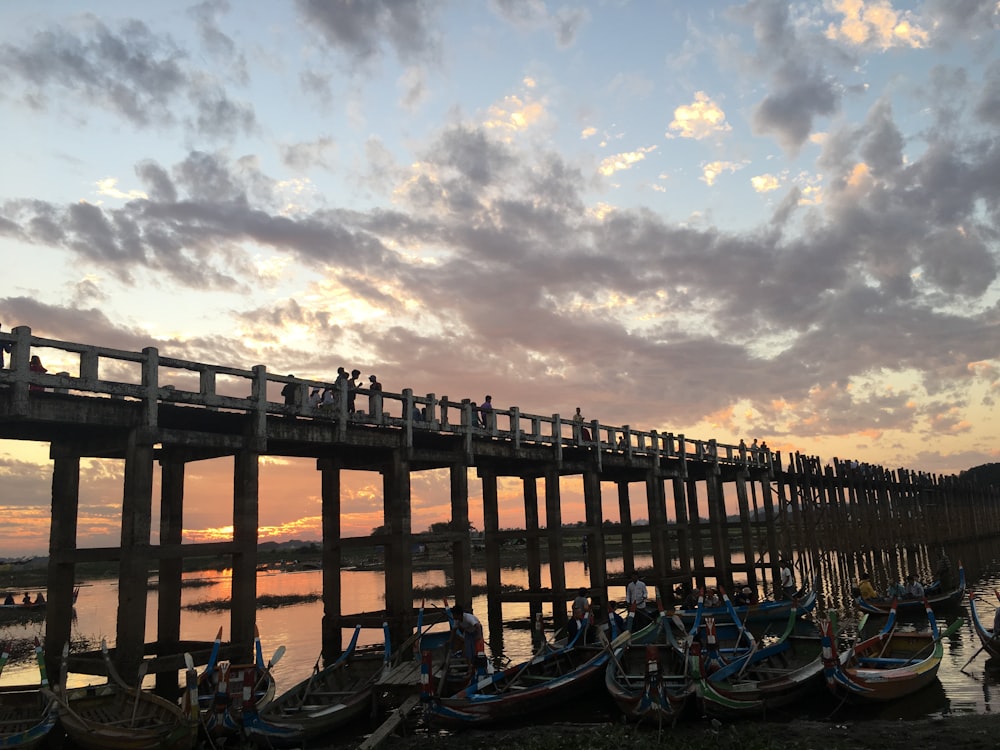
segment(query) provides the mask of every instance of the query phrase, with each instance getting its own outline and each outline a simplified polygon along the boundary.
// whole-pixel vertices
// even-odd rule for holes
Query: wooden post
[[[77,548],[78,511],[79,507],[79,477],[80,459],[78,455],[56,455],[53,461],[52,490],[52,517],[50,531],[46,618],[45,660],[51,684],[56,684],[61,673],[61,652],[63,645],[70,642],[72,628],[73,610],[72,592],[74,587],[75,567],[73,556]]]
[[[583,473],[583,484],[586,520],[586,524],[591,530],[588,536],[588,565],[590,573],[590,583],[592,604],[602,607],[607,601],[607,562],[603,523],[600,478],[596,471],[588,470]]]
[[[317,467],[321,474],[322,552],[322,571],[324,612],[321,625],[321,648],[326,664],[338,656],[343,650],[342,595],[341,570],[342,558],[341,535],[341,474],[342,462],[336,457],[328,457],[317,460]]]
[[[502,649],[502,640],[497,640],[502,636],[503,626],[503,616],[501,596],[502,583],[500,576],[500,547],[497,535],[499,530],[499,516],[497,486],[497,476],[491,472],[481,472],[484,519],[484,539],[486,558],[487,610],[491,647],[494,650]],[[471,606],[471,601],[465,603]]]
[[[526,543],[526,561],[529,591],[537,592],[542,586],[541,575],[541,561],[540,544],[538,536],[539,528],[539,518],[537,488],[537,479],[532,476],[523,478]],[[529,604],[529,609],[532,623],[534,623],[536,616],[542,612],[541,603],[533,598]]]
[[[133,682],[140,662],[144,656],[145,633],[147,610],[147,585],[150,562],[150,541],[153,475],[153,453],[152,436],[146,428],[135,428],[129,434],[125,461],[121,537],[121,556],[119,570],[119,587],[115,660],[119,671],[126,681]]]
[[[182,559],[179,555],[159,559],[159,579],[157,595],[157,633],[158,655],[178,653],[180,640]],[[180,451],[168,450],[161,453],[160,547],[182,544],[185,463]],[[175,700],[178,693],[177,673],[161,672],[156,674],[156,686],[158,694]]]
[[[562,544],[562,528],[560,482],[560,476],[557,466],[550,464],[546,467],[545,480],[546,521],[549,551],[550,575],[553,609],[553,623],[556,628],[563,628],[567,623],[565,565]]]
[[[623,561],[625,576],[629,577],[635,568],[634,539],[628,481],[619,479],[616,483],[617,487]]]
[[[259,509],[259,458],[256,452],[243,448],[234,455],[234,486],[233,537],[235,552],[233,556],[231,620],[230,624],[231,644],[252,659],[256,617],[256,579]]]
[[[412,575],[410,468],[404,453],[405,449],[398,449],[393,451],[384,475],[384,516],[390,537],[385,550],[385,584],[386,610],[391,636],[396,643],[401,643],[411,634],[414,623]]]
[[[457,602],[470,602],[472,589],[471,576],[471,551],[469,513],[468,467],[463,463],[454,463],[450,466],[451,508],[451,523],[453,530],[458,536],[452,543],[452,576],[455,583],[454,597]]]

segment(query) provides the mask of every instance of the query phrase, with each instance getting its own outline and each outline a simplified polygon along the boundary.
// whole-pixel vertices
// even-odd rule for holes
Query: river
[[[945,655],[936,684],[907,700],[880,707],[878,718],[910,718],[938,713],[994,713],[1000,711],[1000,670],[987,669],[987,657],[983,652],[962,672],[962,668],[981,646],[971,625],[967,602],[960,610],[940,614],[942,629],[956,617],[965,617],[965,624],[945,643]],[[307,677],[320,652],[321,601],[258,610],[258,624],[266,658],[283,645],[286,652],[273,669],[279,690]],[[112,646],[116,632],[117,582],[112,580],[84,581],[76,607],[73,636],[97,645],[103,636]],[[343,611],[356,613],[383,609],[384,577],[381,571],[344,570],[343,574]],[[259,572],[258,595],[320,594],[323,586],[320,570],[293,572]],[[184,578],[202,584],[182,588],[182,606],[228,598],[230,589],[230,570],[187,573]],[[229,612],[200,612],[183,608],[181,620],[181,639],[211,641],[220,627],[228,631]],[[505,628],[501,658],[517,661],[530,656],[532,648],[529,628]],[[37,683],[37,669],[31,659],[12,661],[0,676],[0,686]],[[972,589],[991,593],[981,599],[981,614],[993,622],[993,590],[1000,587],[1000,570],[990,570],[979,580],[970,582]],[[44,622],[0,626],[0,641],[37,636],[44,640]],[[418,571],[414,573],[414,586],[444,586],[447,582],[444,571]],[[589,583],[583,563],[567,562],[566,577],[568,589]],[[527,587],[527,572],[522,568],[503,568],[501,578],[504,583]],[[528,620],[528,604],[505,604],[504,621]],[[149,590],[147,641],[155,640],[156,590]],[[487,629],[487,644],[489,639],[485,595],[473,600],[473,607]],[[381,631],[363,630],[361,643],[380,643]],[[70,675],[70,686],[103,679],[84,675]],[[485,571],[473,571],[473,583],[485,583]],[[856,617],[856,612],[842,612],[845,621]],[[639,567],[650,564],[648,559],[636,559]],[[426,607],[441,607],[440,600]],[[624,593],[612,591],[621,600]]]

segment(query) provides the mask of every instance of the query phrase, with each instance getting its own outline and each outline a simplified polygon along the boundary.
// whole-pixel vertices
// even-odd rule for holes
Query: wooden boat
[[[964,601],[966,590],[966,580],[964,567],[959,563],[959,584],[957,588],[947,591],[940,591],[940,581],[933,583],[925,589],[925,599],[935,611],[942,611],[946,609],[955,607]],[[887,615],[895,600],[891,597],[880,597],[867,599],[859,595],[855,596],[855,602],[861,611],[878,615]],[[924,612],[924,599],[898,599],[895,603],[898,616],[918,615]]]
[[[233,664],[228,661],[217,661],[221,645],[222,628],[220,628],[215,639],[207,664],[197,681],[197,705],[206,731],[212,738],[227,738],[241,735],[244,727],[243,710],[245,706],[252,706],[257,713],[275,698],[276,688],[271,667],[284,653],[283,645],[277,649],[269,664],[265,665],[259,633],[255,627],[255,659],[253,663]],[[250,695],[245,694],[245,687],[250,685]]]
[[[546,644],[531,659],[485,677],[456,693],[445,697],[426,696],[425,716],[430,726],[455,728],[477,726],[524,717],[568,701],[598,686],[612,652],[624,644],[629,636],[624,633],[609,645],[585,644],[580,637],[588,628],[581,627],[572,640],[562,646]]]
[[[813,691],[823,689],[823,666],[819,635],[798,635],[794,633],[797,621],[794,612],[790,612],[785,631],[773,642],[761,646],[744,660],[721,668],[710,674],[701,660],[691,660],[692,666],[699,670],[695,676],[698,698],[705,715],[717,717],[763,716],[768,711],[783,708],[793,704]]]
[[[815,608],[818,592],[818,579],[814,579],[811,587],[800,592],[800,595],[792,599],[764,600],[756,604],[727,606],[725,602],[716,607],[702,607],[702,618],[713,617],[719,623],[727,621],[734,622],[738,621],[749,624],[775,621],[783,622],[789,617],[789,612],[794,610],[797,616],[805,615]],[[698,608],[675,608],[672,614],[677,616],[687,625],[694,621]],[[735,621],[732,613],[735,612]]]
[[[0,604],[0,622],[32,621],[44,619],[47,609],[47,601],[40,602]],[[75,604],[79,595],[80,589],[76,588],[73,592],[73,604]]]
[[[1000,658],[1000,641],[994,628],[988,626],[980,619],[976,603],[976,597],[974,592],[970,592],[969,597],[970,607],[973,626],[976,633],[980,640],[983,649],[991,658]]]
[[[380,676],[390,667],[391,647],[384,646],[377,650],[358,651],[357,643],[361,628],[357,626],[348,647],[335,661],[321,670],[318,661],[311,675],[274,699],[248,720],[244,709],[244,732],[251,741],[263,747],[278,747],[301,744],[305,741],[330,733],[372,710],[374,687]],[[385,644],[389,644],[389,632],[385,627]]]
[[[824,676],[829,689],[838,699],[857,704],[894,700],[911,694],[932,683],[936,678],[943,656],[942,640],[960,627],[963,622],[962,618],[956,619],[944,632],[940,632],[932,608],[927,603],[924,608],[931,628],[926,631],[904,631],[896,628],[897,611],[895,607],[891,608],[886,624],[877,635],[855,644],[838,654],[834,648],[834,637],[831,623],[825,621],[822,626]]]
[[[648,632],[651,626],[631,634],[628,640],[613,650],[605,670],[605,686],[610,696],[624,716],[629,719],[661,726],[666,722],[672,725],[683,713],[689,701],[693,685],[686,673],[685,655],[677,649],[676,642],[669,642],[660,630],[672,626],[661,619],[655,626],[660,640],[654,641]]]
[[[53,691],[45,691],[57,701],[59,720],[74,745],[87,750],[190,750],[195,747],[198,737],[198,719],[193,712],[185,713],[178,705],[153,694],[128,685],[122,680],[109,657],[106,644],[102,642],[102,651],[110,680],[105,684],[68,689],[63,684]],[[145,675],[146,662],[141,663],[138,683]],[[66,675],[66,659],[68,652],[67,646],[63,652],[63,674]],[[195,681],[193,673],[189,681],[193,690]]]
[[[43,691],[48,685],[43,653],[39,641],[35,638],[35,652],[40,674],[40,684],[32,686],[20,686],[0,688],[0,748],[17,748],[24,750],[39,747],[46,739],[57,722],[58,713],[55,701]],[[5,648],[0,658],[0,674],[9,658],[9,652]]]

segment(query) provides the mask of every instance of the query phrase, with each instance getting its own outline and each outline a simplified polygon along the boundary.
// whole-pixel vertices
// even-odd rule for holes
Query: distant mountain
[[[1000,463],[990,463],[974,467],[961,472],[959,476],[961,478],[985,485],[995,485],[1000,486]]]

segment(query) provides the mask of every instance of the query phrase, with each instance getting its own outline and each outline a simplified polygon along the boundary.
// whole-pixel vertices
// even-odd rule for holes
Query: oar
[[[960,669],[959,672],[964,672],[965,668],[975,660],[981,652],[982,653],[986,648],[988,646],[985,642]],[[990,642],[996,639],[996,635],[994,638]]]
[[[130,727],[134,726],[142,693],[142,682],[148,671],[148,662],[144,659],[140,664],[138,670],[138,677],[135,689],[135,697],[131,719],[130,723]]]
[[[959,617],[945,630],[916,652],[901,666],[905,667],[914,661],[924,653],[929,648],[931,648],[944,638],[953,634],[964,623],[964,619]]]
[[[285,645],[279,645],[267,665],[254,687],[254,695],[266,681],[273,666],[278,663],[285,653],[286,649]]]

